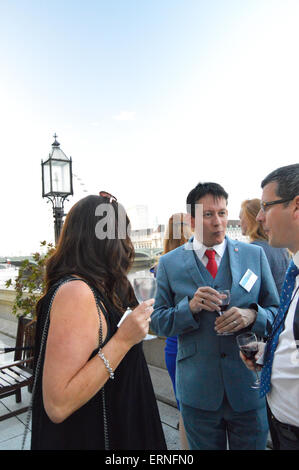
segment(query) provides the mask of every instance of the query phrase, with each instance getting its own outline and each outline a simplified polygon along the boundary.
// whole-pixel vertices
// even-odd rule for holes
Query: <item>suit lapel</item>
[[[196,254],[194,253],[193,244],[193,236],[183,247],[183,253],[184,267],[189,274],[193,280],[196,286],[198,287],[201,285],[206,285],[206,282],[201,274],[196,262],[195,258]]]
[[[294,318],[293,328],[295,341],[296,341],[297,349],[299,349],[299,299],[297,302]]]
[[[231,240],[231,239],[227,237],[227,248],[228,252],[232,278],[231,299],[231,305],[234,305],[237,299],[239,286],[239,284],[241,277],[240,251],[239,245],[238,241]],[[234,301],[234,296],[236,298]]]

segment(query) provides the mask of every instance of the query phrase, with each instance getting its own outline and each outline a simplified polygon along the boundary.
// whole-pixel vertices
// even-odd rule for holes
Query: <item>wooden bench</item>
[[[0,399],[7,397],[11,395],[15,394],[17,403],[20,403],[22,399],[21,394],[21,388],[27,386],[30,392],[32,388],[33,376],[33,359],[35,332],[35,321],[24,317],[19,317],[18,322],[17,334],[15,348],[5,348],[9,351],[14,349],[14,361],[0,366]],[[22,413],[28,410],[28,405],[0,416],[0,421],[7,419],[11,417]]]

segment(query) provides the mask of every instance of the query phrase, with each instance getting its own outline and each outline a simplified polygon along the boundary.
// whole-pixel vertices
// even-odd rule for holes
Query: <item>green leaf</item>
[[[31,263],[28,259],[24,260],[21,264],[17,278],[14,280],[11,279],[7,280],[5,284],[6,288],[13,287],[16,293],[15,301],[12,309],[12,313],[18,316],[21,315],[34,314],[37,301],[40,299],[45,288],[45,265],[48,258],[52,255],[55,250],[52,243],[48,243],[45,241],[40,242],[40,246],[43,247],[43,253],[37,252],[33,254],[33,258],[36,264]],[[46,252],[44,252],[45,246],[46,248]]]

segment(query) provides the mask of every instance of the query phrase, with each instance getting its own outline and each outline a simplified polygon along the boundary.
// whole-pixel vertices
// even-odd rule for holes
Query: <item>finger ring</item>
[[[239,323],[235,320],[233,321],[234,325],[237,325]]]

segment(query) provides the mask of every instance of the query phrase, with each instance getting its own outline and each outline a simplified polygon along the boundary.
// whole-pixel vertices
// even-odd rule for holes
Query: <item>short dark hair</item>
[[[187,197],[186,203],[187,207],[187,212],[191,214],[192,217],[195,217],[195,205],[197,201],[208,194],[212,195],[215,199],[224,198],[227,202],[228,198],[228,194],[221,185],[211,182],[205,183],[198,183],[197,186],[190,191]]]
[[[268,184],[272,182],[276,182],[277,184],[276,193],[280,198],[293,200],[292,199],[299,195],[299,164],[293,164],[287,166],[281,167],[271,172],[267,177],[262,180],[261,187],[264,188]]]

